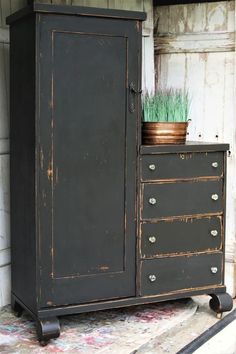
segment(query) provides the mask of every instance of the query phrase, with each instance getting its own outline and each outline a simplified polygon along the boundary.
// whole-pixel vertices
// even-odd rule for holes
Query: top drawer
[[[142,181],[154,181],[164,179],[185,179],[189,178],[206,177],[219,177],[223,175],[224,157],[224,152],[197,152],[195,153],[182,153],[151,155],[143,155],[141,159],[141,175]]]

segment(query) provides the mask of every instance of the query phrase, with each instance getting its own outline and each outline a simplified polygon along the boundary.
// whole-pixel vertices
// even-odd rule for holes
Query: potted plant
[[[142,125],[142,141],[144,145],[167,144],[180,144],[185,143],[186,139],[190,101],[188,92],[180,89],[169,89],[165,90],[159,90],[154,94],[145,94],[142,99],[143,122]]]

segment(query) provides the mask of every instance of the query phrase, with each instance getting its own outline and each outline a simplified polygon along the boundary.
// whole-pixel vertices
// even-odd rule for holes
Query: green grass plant
[[[187,122],[188,118],[190,106],[190,100],[188,92],[184,90],[171,88],[171,89],[162,90],[158,90],[155,94],[147,94],[143,95],[142,100],[142,112],[143,122]]]

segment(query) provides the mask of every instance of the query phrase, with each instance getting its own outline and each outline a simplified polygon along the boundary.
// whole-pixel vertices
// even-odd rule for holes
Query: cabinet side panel
[[[18,297],[23,303],[33,311],[36,309],[36,270],[35,223],[35,118],[35,17],[33,16],[16,22],[12,26],[10,32],[10,96],[10,147],[11,151],[10,164],[11,214],[11,236],[12,258],[12,293]]]

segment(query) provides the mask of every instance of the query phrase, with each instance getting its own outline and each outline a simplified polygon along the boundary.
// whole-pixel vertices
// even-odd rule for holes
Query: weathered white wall
[[[10,230],[9,222],[10,218],[9,195],[9,31],[5,23],[6,16],[25,6],[27,2],[26,0],[0,0],[0,307],[10,302]],[[145,89],[153,91],[154,87],[154,73],[153,28],[153,15],[152,0],[131,0],[127,1],[121,0],[54,0],[50,1],[44,0],[42,1],[38,0],[38,2],[47,3],[75,5],[89,6],[109,8],[124,9],[148,12],[148,18],[144,25],[143,34],[143,85]]]
[[[189,140],[230,143],[231,155],[228,160],[226,234],[226,281],[229,293],[235,295],[236,286],[235,282],[236,246],[236,235],[235,231],[236,217],[236,186],[235,182],[236,168],[236,123],[235,98],[235,2],[231,1],[221,2],[168,6],[154,8],[155,41],[156,87],[170,87],[185,88],[189,90],[192,98],[192,104],[190,116],[192,121],[189,127]]]

